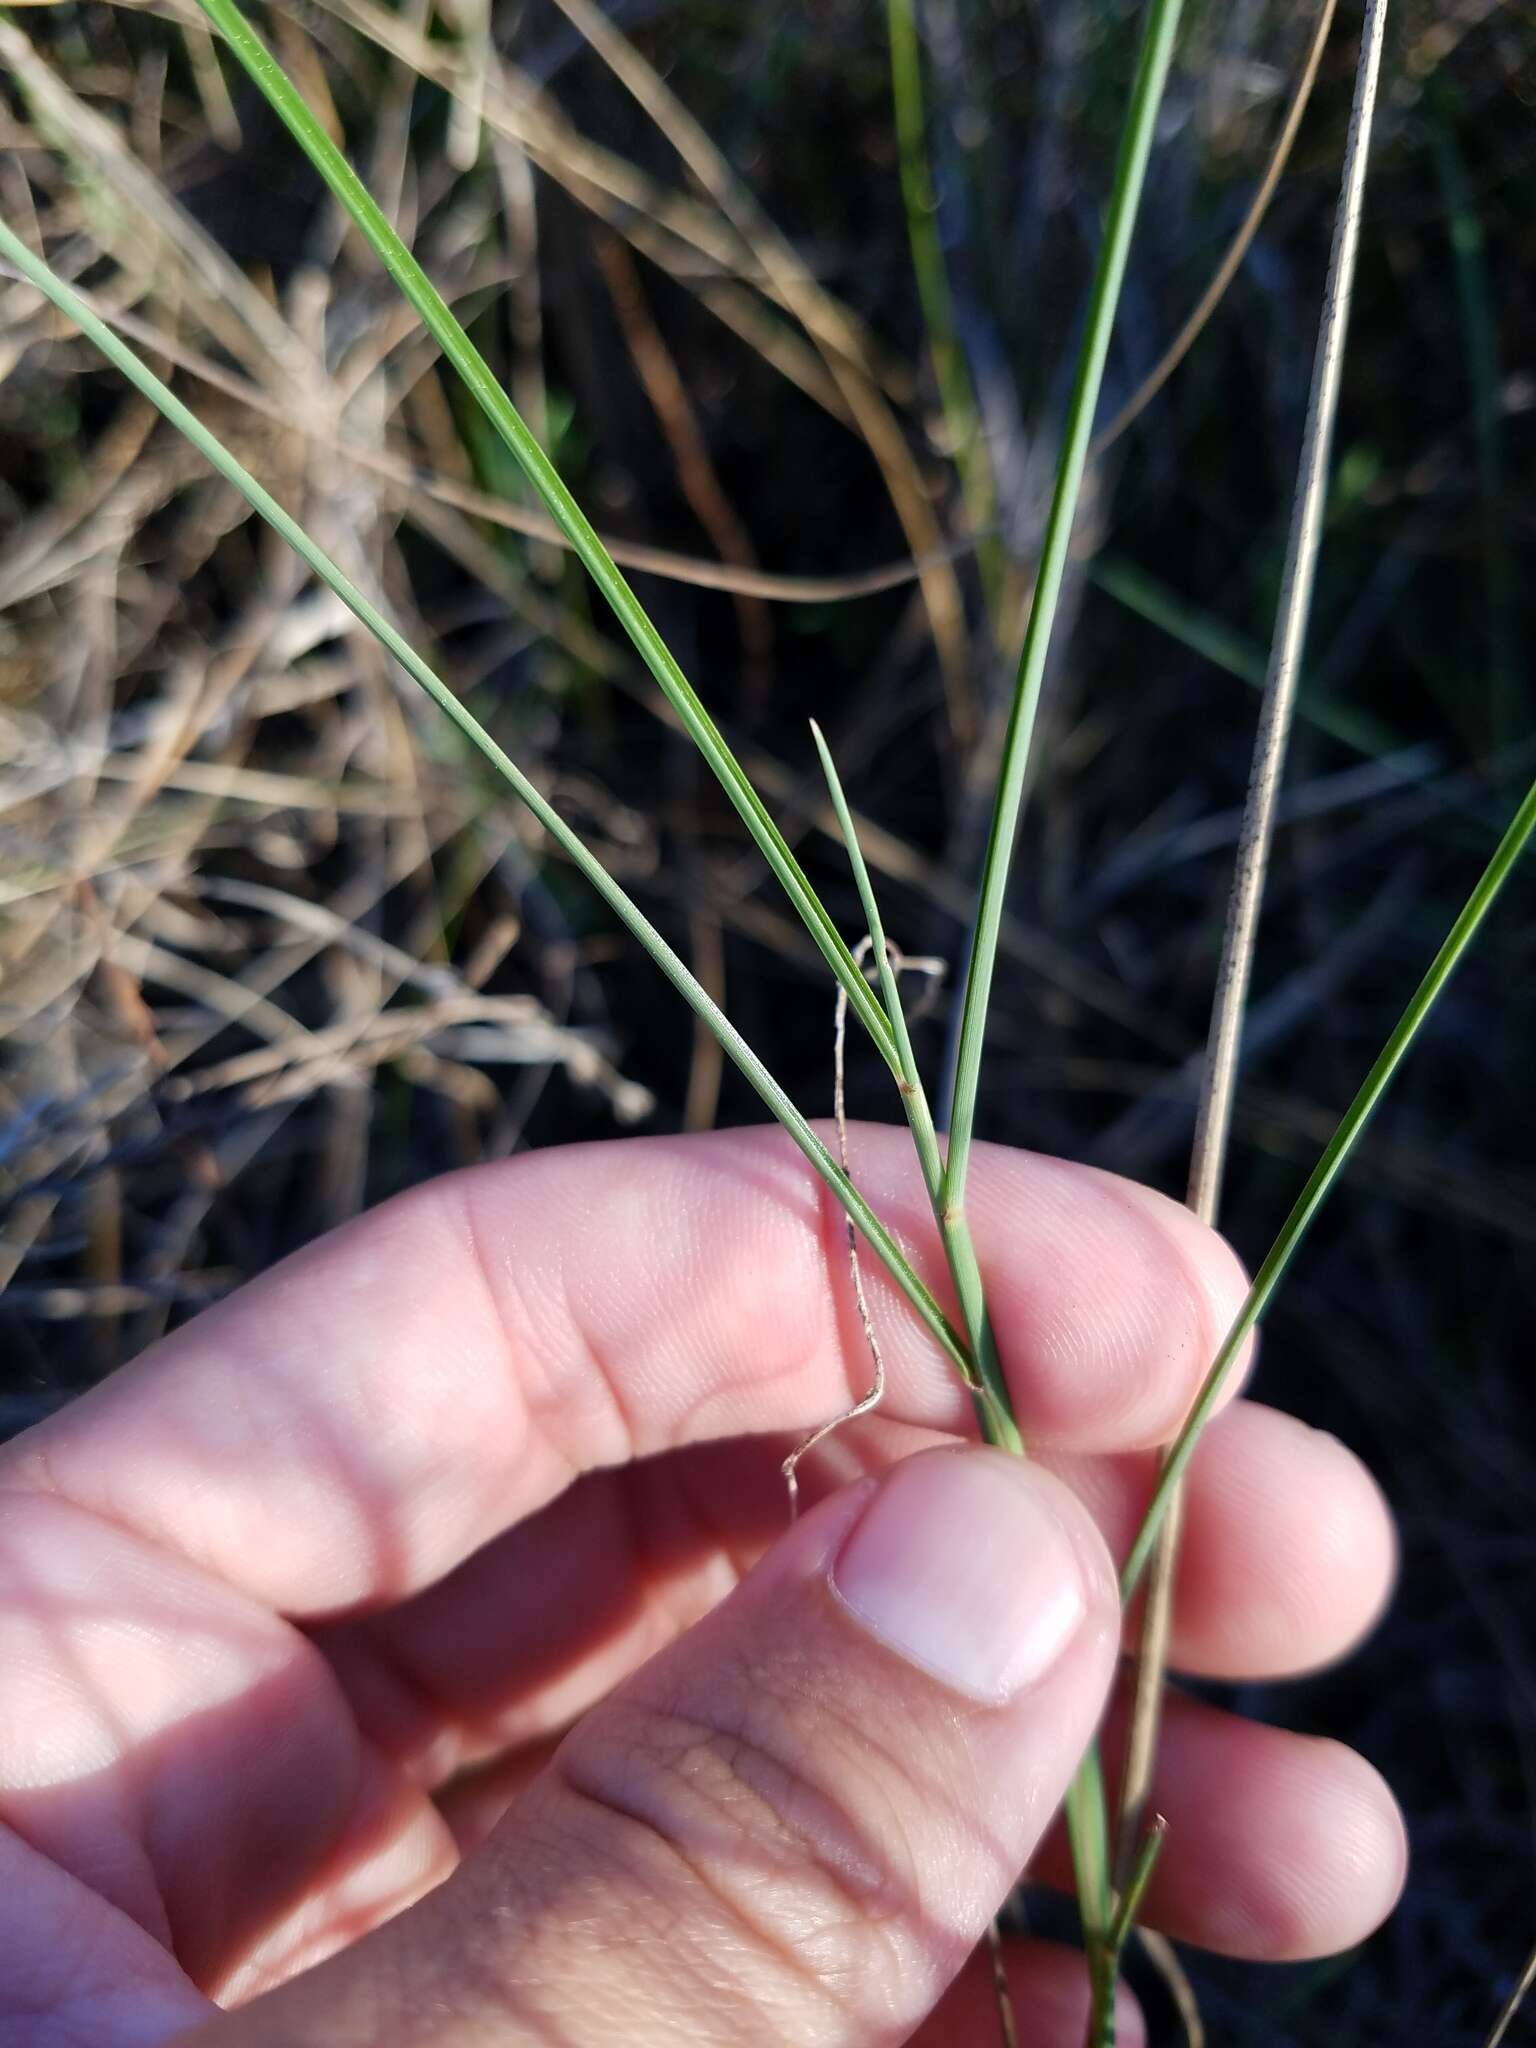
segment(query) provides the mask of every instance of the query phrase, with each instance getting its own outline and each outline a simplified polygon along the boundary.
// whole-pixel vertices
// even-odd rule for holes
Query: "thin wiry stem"
[[[1533,1946],[1520,1976],[1503,2005],[1485,2044],[1485,2048],[1499,2048],[1522,2005],[1536,1984],[1536,1946]]]
[[[917,1064],[898,981],[899,954],[888,944],[878,903],[853,818],[829,747],[818,722],[812,719],[810,729],[851,868],[868,936],[855,957],[861,959],[872,948],[875,954],[885,1006],[890,1017],[899,1059],[898,1083],[911,1126],[916,1151],[930,1200],[937,1204],[942,1184],[943,1162]]]
[[[944,1165],[933,1115],[919,1072],[898,983],[899,952],[887,942],[877,901],[854,823],[830,750],[818,724],[812,720],[811,730],[855,880],[872,947],[879,962],[882,994],[896,1040],[899,1065],[898,1087],[929,1197],[939,1227],[982,1392],[977,1404],[979,1426],[985,1439],[1016,1454],[1025,1448],[1014,1418],[988,1314],[979,1264],[964,1213],[949,1206],[944,1199]]]
[[[914,556],[931,558],[938,550],[939,532],[918,465],[871,373],[856,329],[843,310],[824,294],[796,250],[737,177],[728,159],[654,66],[594,0],[557,0],[557,4],[606,66],[646,112],[733,229],[770,295],[797,319],[820,356],[851,420],[856,424],[886,482],[887,489]],[[953,734],[962,746],[973,738],[975,715],[965,649],[962,595],[954,576],[941,569],[925,573],[919,582],[944,676]]]
[[[1262,704],[1210,1036],[1207,1083],[1195,1132],[1190,1201],[1204,1216],[1213,1217],[1218,1206],[1231,1115],[1240,1034],[1287,738],[1293,714],[1321,540],[1329,466],[1342,370],[1388,1],[1367,0],[1343,173],[1278,610],[1278,620]]]
[[[994,1991],[999,2021],[999,2036],[1004,2048],[1020,2048],[1012,1992],[1006,1969],[1004,1943],[1001,1927],[997,1919],[988,1924],[987,1939]]]
[[[1194,1990],[1171,1942],[1164,1935],[1144,1926],[1137,1926],[1134,1932],[1145,1957],[1162,1979],[1185,2033],[1186,2048],[1206,2048],[1206,2032]]]
[[[872,1382],[867,1392],[843,1412],[815,1428],[783,1461],[782,1470],[788,1492],[791,1521],[797,1516],[799,1499],[798,1466],[809,1452],[844,1425],[876,1410],[883,1398],[886,1382],[885,1362],[863,1284],[857,1232],[850,1218],[847,1224],[848,1259],[855,1300],[872,1367]],[[834,1038],[834,1111],[840,1163],[845,1174],[851,1173],[846,1114],[846,1031],[848,1006],[845,992],[839,985],[835,1005]],[[861,965],[876,940],[868,935],[854,948],[854,959]]]
[[[1533,782],[1448,934],[1330,1140],[1254,1278],[1248,1294],[1203,1383],[1190,1414],[1171,1449],[1121,1573],[1121,1600],[1128,1603],[1142,1581],[1174,1493],[1248,1337],[1259,1323],[1291,1263],[1411,1047],[1528,845],[1536,835],[1536,786]]]
[[[962,1216],[957,1230],[944,1230],[943,1168],[934,1121],[917,1064],[899,984],[900,973],[909,968],[942,976],[942,961],[906,958],[886,937],[879,907],[841,781],[821,727],[812,719],[811,728],[868,927],[868,934],[854,951],[860,964],[871,949],[876,953],[886,1009],[895,1030],[901,1061],[901,1092],[921,1169],[944,1240],[978,1371],[976,1406],[980,1431],[989,1442],[1022,1456],[1024,1448],[998,1363],[977,1262]],[[793,1519],[798,1505],[797,1467],[808,1451],[845,1423],[875,1409],[886,1384],[884,1363],[863,1290],[856,1234],[849,1228],[849,1250],[854,1292],[875,1370],[871,1388],[861,1401],[815,1431],[791,1453],[783,1465]],[[848,1172],[845,1100],[846,998],[838,989],[834,1038],[834,1105],[842,1166]],[[995,1920],[988,1929],[1002,2048],[1018,2048],[1014,2009],[1003,1963],[1000,1931]]]
[[[1320,544],[1383,41],[1388,0],[1368,0],[1361,44],[1274,637],[1258,726],[1210,1027],[1188,1188],[1188,1205],[1208,1224],[1216,1220],[1231,1124],[1240,1041],[1286,749],[1293,714]],[[1180,1510],[1178,1490],[1171,1493],[1148,1584],[1129,1733],[1118,1834],[1118,1866],[1123,1878],[1136,1859],[1155,1756],[1169,1641]]]
[[[964,1211],[946,1206],[944,1174],[934,1122],[916,1062],[897,979],[902,958],[888,941],[851,813],[829,747],[814,720],[811,729],[870,932],[859,953],[872,947],[879,961],[883,992],[900,1050],[902,1095],[918,1157],[939,1224],[978,1373],[973,1390],[981,1433],[986,1440],[1018,1456],[1025,1451],[996,1352],[981,1276]],[[1112,1908],[1107,1817],[1096,1743],[1075,1775],[1065,1807],[1097,2005],[1107,1974],[1110,2026],[1114,2011],[1113,1967],[1102,1941]],[[874,1405],[884,1378],[878,1370],[875,1386],[864,1400],[817,1432],[791,1456],[784,1469],[794,1503],[794,1471],[800,1457],[831,1430]],[[844,1007],[840,991],[835,1038],[837,1110],[842,1131]],[[1013,2013],[1005,1982],[998,1977],[998,2008],[1005,2045],[1013,2039]],[[854,1283],[860,1291],[855,1247]],[[874,1338],[866,1320],[866,1334],[874,1351]]]
[[[1158,1814],[1140,1840],[1135,1857],[1119,1898],[1107,1945],[1116,1964],[1130,1933],[1166,1839],[1167,1821]]]

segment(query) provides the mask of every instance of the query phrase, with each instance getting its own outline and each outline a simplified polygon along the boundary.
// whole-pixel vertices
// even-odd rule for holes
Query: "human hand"
[[[0,2039],[34,2048],[140,2048],[189,2035],[202,2048],[597,2048],[598,2043],[992,2043],[997,2022],[975,1946],[1022,1866],[1068,1880],[1051,1820],[1111,1685],[1119,1623],[1110,1554],[1132,1535],[1154,1468],[1243,1292],[1232,1256],[1179,1207],[1104,1174],[988,1147],[976,1151],[972,1221],[1030,1464],[954,1444],[969,1404],[872,1259],[866,1281],[891,1373],[884,1409],[806,1461],[808,1510],[787,1534],[779,1461],[788,1442],[863,1391],[869,1364],[849,1291],[842,1217],[779,1133],[574,1147],[452,1177],[403,1197],[288,1260],[0,1456]],[[1153,1799],[1170,1828],[1144,1917],[1176,1937],[1254,1959],[1314,1956],[1357,1942],[1391,1909],[1404,1873],[1403,1831],[1388,1791],[1358,1756],[1173,1697]],[[1212,1424],[1190,1473],[1173,1649],[1179,1669],[1222,1678],[1280,1676],[1333,1658],[1359,1638],[1387,1595],[1395,1548],[1381,1496],[1350,1453],[1285,1416],[1238,1400]],[[1079,1957],[1022,1940],[1007,1957],[1024,2042],[1078,2048],[1086,2003]],[[937,1289],[943,1268],[905,1134],[863,1127],[853,1137],[859,1179]]]

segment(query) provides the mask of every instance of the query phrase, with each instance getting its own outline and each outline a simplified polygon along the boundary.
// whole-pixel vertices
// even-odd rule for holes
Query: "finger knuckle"
[[[684,1698],[613,1706],[597,1739],[571,1741],[559,1759],[564,1783],[624,1845],[654,1895],[676,1899],[679,1924],[726,1929],[739,1950],[770,1959],[827,1990],[855,1980],[866,1983],[878,1958],[888,1961],[915,1917],[919,1873],[893,1795],[866,1754],[857,1730],[841,1726],[821,1698],[812,1705],[792,1682],[745,1670],[727,1687],[714,1678],[707,1701]]]

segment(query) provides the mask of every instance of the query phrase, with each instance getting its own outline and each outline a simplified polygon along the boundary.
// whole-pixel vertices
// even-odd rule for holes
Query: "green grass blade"
[[[1091,1993],[1088,2048],[1114,2048],[1116,1962],[1108,1940],[1114,1909],[1110,1857],[1109,1816],[1098,1741],[1085,1754],[1068,1787],[1064,1806]]]
[[[1115,1911],[1108,1937],[1108,1948],[1117,1958],[1125,1946],[1165,1842],[1167,1830],[1166,1823],[1159,1818],[1148,1828],[1139,1845],[1123,1892]]]
[[[929,163],[921,55],[912,0],[888,0],[887,21],[892,97],[901,187],[911,257],[935,378],[968,520],[977,540],[978,562],[990,601],[995,604],[1006,572],[1006,561],[993,527],[996,509],[995,487],[973,384],[957,328],[953,298],[938,226],[938,206]]]
[[[1536,787],[1533,783],[1469,898],[1343,1118],[1255,1276],[1250,1291],[1205,1380],[1191,1412],[1167,1458],[1147,1512],[1122,1570],[1121,1593],[1128,1601],[1142,1578],[1169,1503],[1245,1340],[1259,1321],[1398,1069],[1536,830]]]
[[[421,657],[300,526],[151,370],[0,220],[0,256],[57,306],[307,563],[500,774],[695,1011],[852,1218],[944,1352],[971,1386],[976,1378],[966,1347],[876,1214],[762,1062],[643,913],[513,761]]]
[[[1109,1820],[1099,1749],[1096,1742],[1086,1753],[1068,1788],[1064,1813],[1070,1844],[1091,1994],[1088,2048],[1113,2048],[1115,2036],[1116,1991],[1116,1957],[1108,1942],[1114,1909],[1110,1867]]]
[[[898,1084],[910,1114],[912,1105],[926,1103],[896,973],[890,955],[880,911],[843,787],[821,727],[812,719],[811,731],[854,878],[864,919],[878,969],[884,1005],[892,1023],[900,1065]],[[920,1115],[920,1125],[914,1128],[914,1139],[930,1198],[937,1201],[942,1184],[943,1164],[931,1116],[923,1123]]]
[[[197,1],[378,257],[528,477],[721,784],[848,997],[850,1005],[895,1073],[898,1063],[892,1027],[780,831],[641,604],[558,473],[435,286],[233,0]]]
[[[1008,881],[1024,793],[1030,747],[1108,348],[1181,8],[1181,0],[1150,0],[1064,430],[1063,445],[1015,687],[971,946],[957,1056],[941,1222],[950,1233],[964,1234],[965,1199],[985,1030]],[[1101,1769],[1096,1748],[1084,1759],[1068,1793],[1066,1815],[1089,1954],[1092,2038],[1103,2048],[1114,2039],[1115,1966],[1104,1945],[1111,1912],[1109,1831]]]
[[[949,1206],[963,1207],[987,1017],[1008,880],[1026,782],[1029,751],[1111,333],[1181,9],[1181,0],[1151,0],[1121,142],[1064,432],[1062,452],[1019,666],[982,879],[959,1040],[947,1170]]]
[[[1212,615],[1186,603],[1136,564],[1121,556],[1103,555],[1090,568],[1087,580],[1123,607],[1192,652],[1259,692],[1266,681],[1267,659],[1262,647],[1229,628]],[[1323,696],[1309,695],[1304,691],[1297,701],[1298,716],[1369,760],[1401,744],[1401,738],[1380,720]]]
[[[1107,1941],[1113,1910],[1110,1869],[1107,1801],[1097,1745],[1088,1750],[1069,1786],[1064,1810],[1071,1843],[1075,1880],[1085,1944],[1092,1959]]]
[[[811,729],[857,887],[866,925],[879,966],[885,1007],[895,1030],[900,1066],[898,1085],[929,1195],[939,1225],[983,1396],[978,1402],[979,1424],[986,1439],[1017,1454],[1023,1449],[991,1326],[978,1262],[963,1213],[947,1208],[944,1197],[944,1167],[932,1112],[916,1062],[895,969],[889,955],[883,923],[850,810],[832,756],[818,724],[813,719]]]

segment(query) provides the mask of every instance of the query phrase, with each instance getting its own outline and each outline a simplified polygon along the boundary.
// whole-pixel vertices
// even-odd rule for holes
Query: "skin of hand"
[[[483,2048],[671,2044],[991,2044],[998,2026],[980,1940],[1021,1869],[1070,1882],[1055,1813],[1114,1686],[1119,1621],[1112,1558],[1133,1533],[1156,1463],[1244,1291],[1232,1254],[1174,1203],[1107,1175],[997,1148],[977,1148],[972,1222],[1029,1463],[967,1444],[967,1399],[873,1259],[865,1279],[890,1369],[884,1408],[806,1461],[806,1510],[788,1530],[779,1462],[790,1442],[862,1393],[870,1366],[849,1284],[842,1214],[776,1131],[573,1147],[456,1175],[403,1196],[296,1255],[0,1454],[0,2042],[33,2048]],[[1343,1747],[1252,1725],[1174,1694],[1153,1797],[1169,1831],[1144,1917],[1174,1937],[1255,1960],[1313,1957],[1359,1941],[1391,1910],[1406,1863],[1398,1810],[1371,1767]],[[1190,1471],[1173,1655],[1182,1672],[1230,1679],[1294,1673],[1341,1655],[1380,1612],[1395,1569],[1391,1519],[1364,1468],[1336,1442],[1245,1399],[1214,1422]],[[852,1134],[858,1178],[942,1298],[943,1265],[905,1134],[867,1126]],[[1020,1939],[1005,1958],[1024,2042],[1078,2048],[1087,2000],[1078,1956]],[[1120,2038],[1143,2039],[1128,2001]]]

